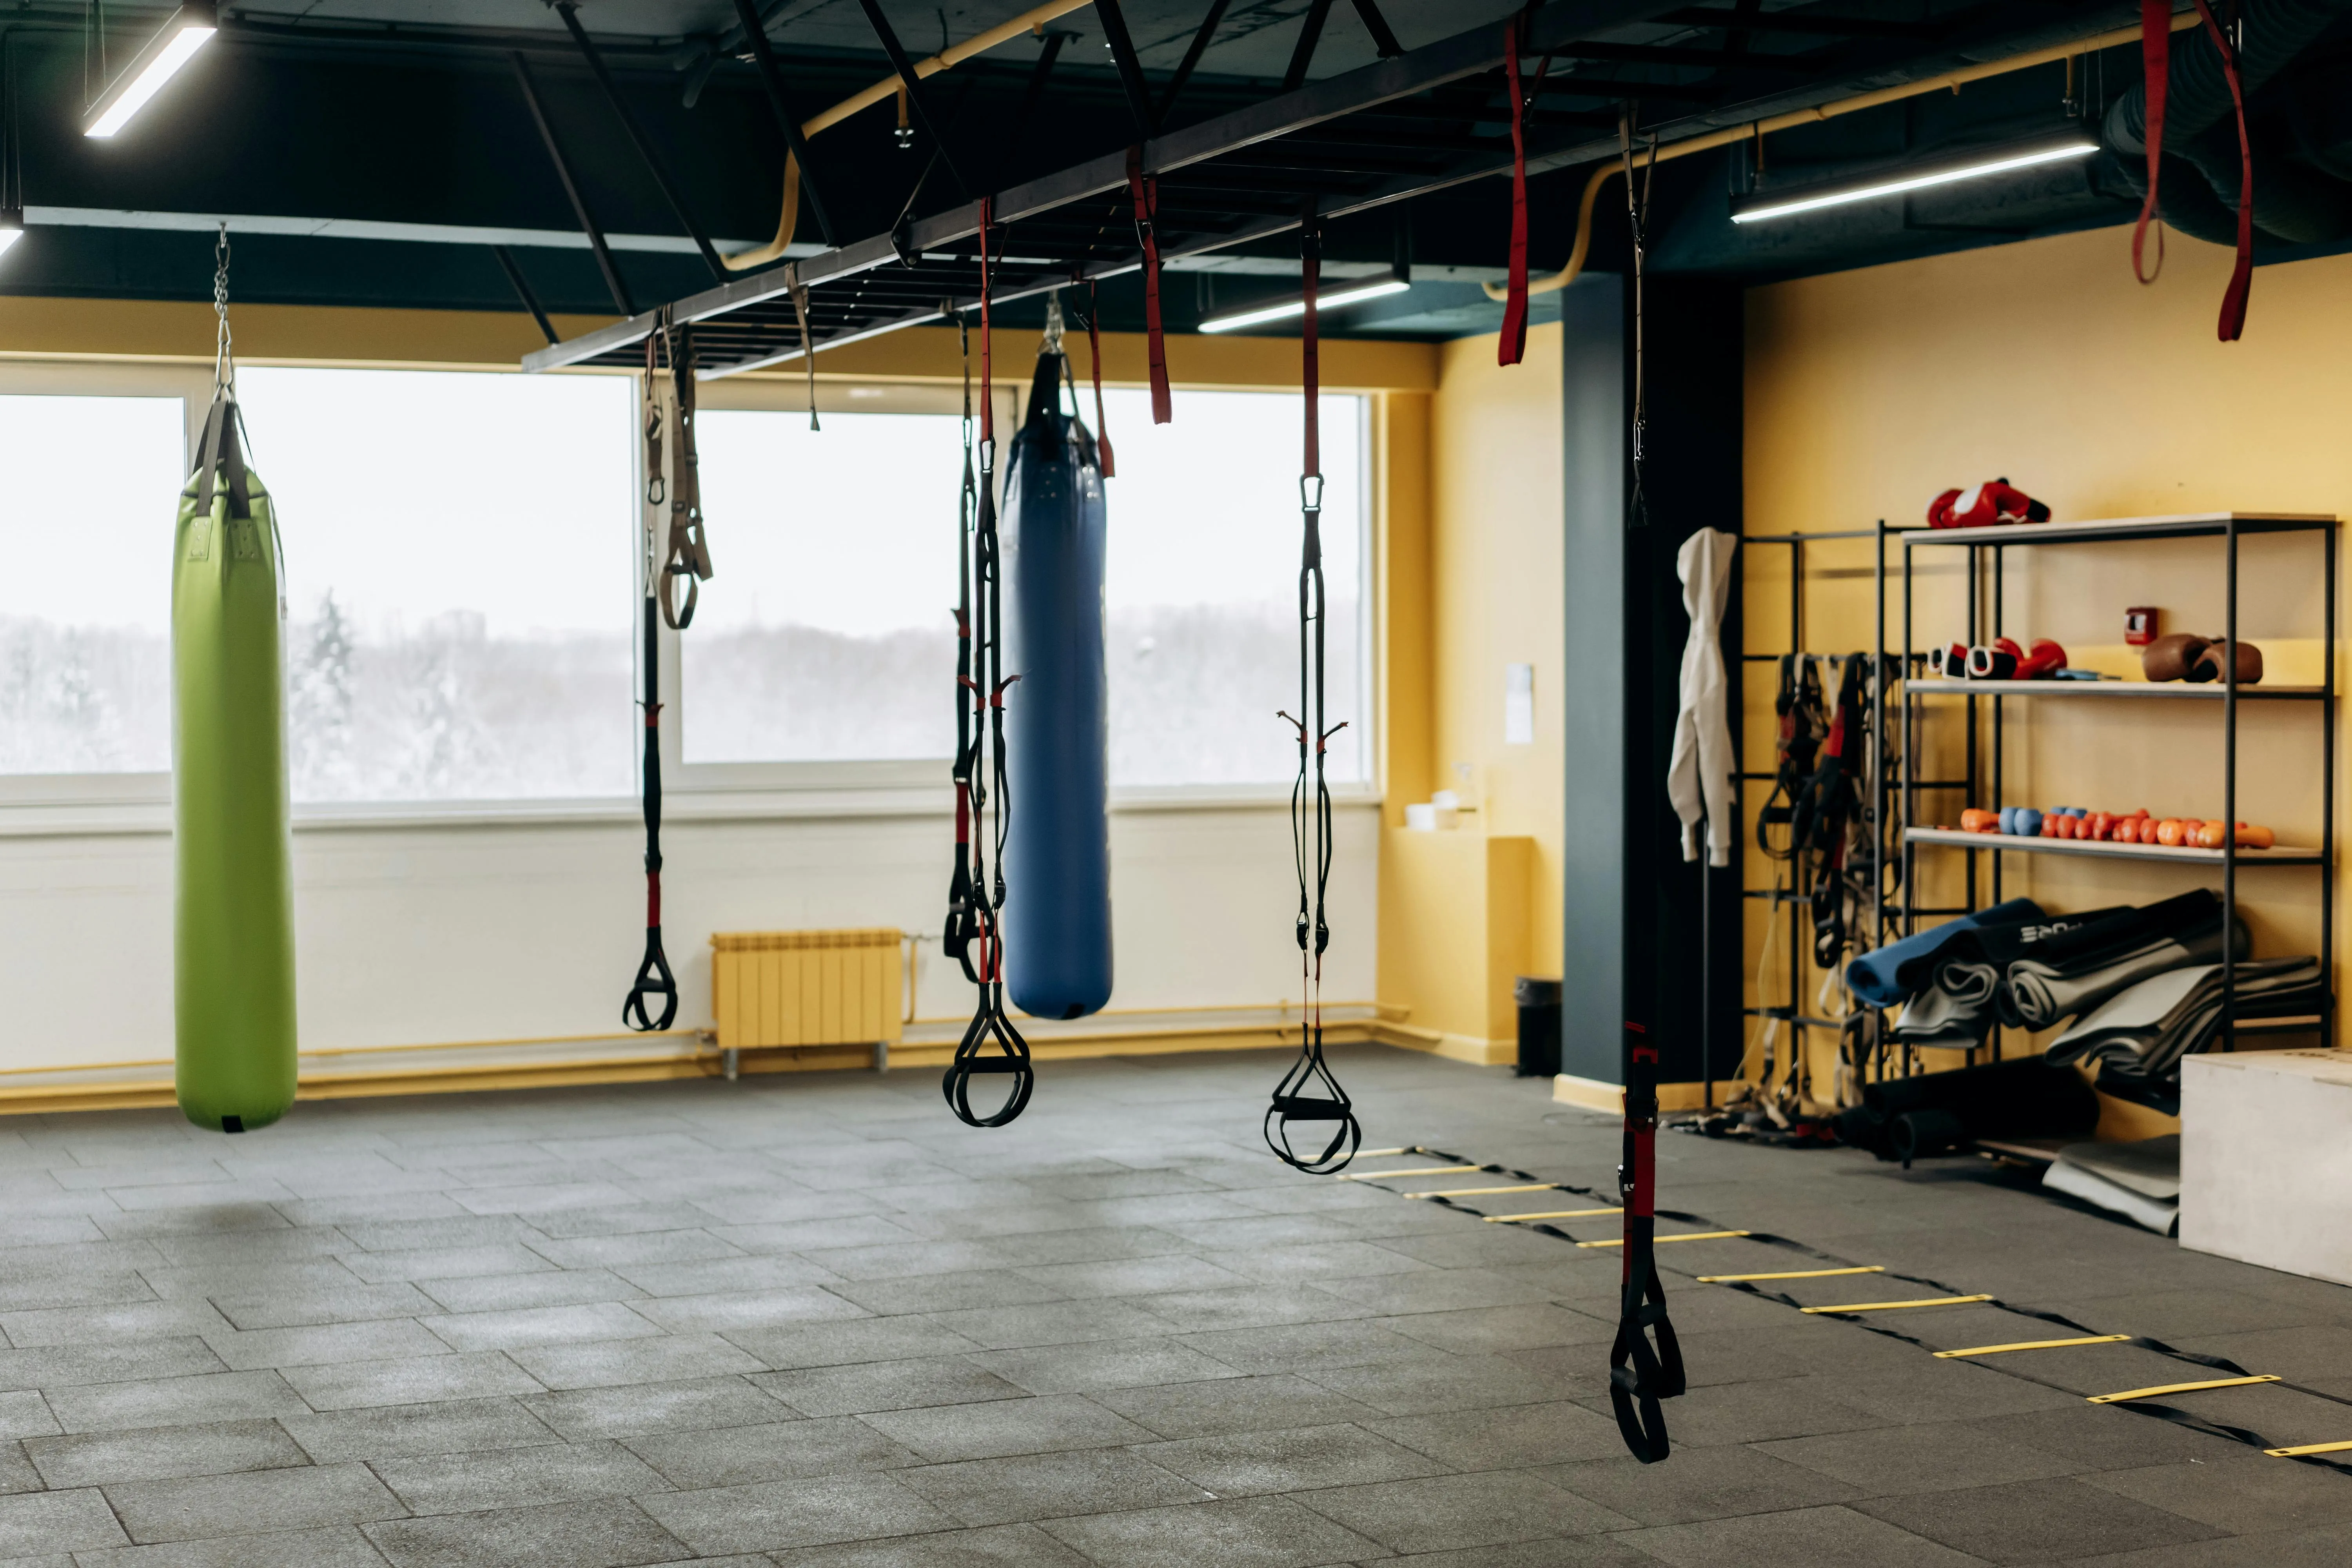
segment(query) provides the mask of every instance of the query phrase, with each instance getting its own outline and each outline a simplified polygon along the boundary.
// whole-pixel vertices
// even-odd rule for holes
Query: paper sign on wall
[[[1514,745],[1533,744],[1535,738],[1535,717],[1533,697],[1533,668],[1531,664],[1517,663],[1507,666],[1505,716],[1505,743]]]

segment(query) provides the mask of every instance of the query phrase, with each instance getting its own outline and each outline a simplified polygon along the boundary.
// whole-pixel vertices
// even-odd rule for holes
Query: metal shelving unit
[[[1966,640],[1972,645],[2002,635],[2002,590],[2008,549],[2204,538],[2223,542],[2226,636],[2233,647],[2239,639],[2240,542],[2249,535],[2317,533],[2321,542],[2324,610],[2322,684],[2314,686],[2240,687],[2232,659],[2218,684],[1908,679],[1902,694],[1903,742],[1899,755],[1906,824],[1900,931],[1912,934],[1922,917],[1957,912],[1919,908],[1916,902],[1916,850],[1925,847],[1968,850],[1967,903],[1979,909],[1978,856],[1990,854],[1991,902],[2000,902],[2003,853],[2052,854],[2178,862],[2221,870],[2224,931],[2235,922],[2239,868],[2244,866],[2314,868],[2317,871],[2323,1004],[2315,1018],[2236,1023],[2233,995],[2235,956],[2224,942],[2221,1048],[2232,1049],[2238,1035],[2315,1031],[2334,1044],[2333,924],[2337,518],[2315,514],[2226,512],[1953,530],[1904,530],[1903,609],[1905,647],[1914,647],[1914,550],[1953,547],[1968,551]],[[1915,826],[1917,792],[1936,786],[1915,777],[1917,731],[1926,699],[1959,696],[1966,703],[1968,798],[1999,805],[2003,784],[2003,720],[2008,700],[2180,700],[2221,706],[2224,821],[2237,822],[2238,709],[2245,701],[2313,703],[2320,719],[2321,843],[2312,847],[2200,849],[2021,837]],[[1979,703],[1990,703],[1991,755],[1989,774],[1979,765]]]

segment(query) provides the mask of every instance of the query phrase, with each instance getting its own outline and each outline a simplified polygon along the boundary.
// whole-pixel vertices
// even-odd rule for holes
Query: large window
[[[626,377],[249,367],[238,375],[257,471],[275,496],[286,557],[290,765],[297,801],[393,802],[627,795],[635,787],[632,672],[635,608],[635,394]]]
[[[12,569],[0,573],[0,774],[92,774],[161,772],[170,764],[169,627],[172,532],[175,493],[184,480],[184,404],[179,396],[0,395],[0,469],[12,477],[0,530]]]
[[[684,756],[690,763],[799,763],[946,757],[952,751],[957,492],[962,458],[954,414],[830,414],[814,434],[802,413],[706,408],[698,418],[704,501],[718,572],[683,651]],[[1297,707],[1299,396],[1270,394],[1182,393],[1176,424],[1153,427],[1146,393],[1114,391],[1106,399],[1118,475],[1110,482],[1107,624],[1113,782],[1129,786],[1287,781],[1297,764],[1295,731],[1276,713]],[[1362,400],[1335,395],[1322,400],[1329,712],[1352,721],[1332,742],[1328,772],[1339,782],[1364,777],[1362,576],[1366,510]]]

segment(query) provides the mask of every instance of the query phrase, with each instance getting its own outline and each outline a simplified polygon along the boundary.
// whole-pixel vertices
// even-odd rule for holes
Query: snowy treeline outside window
[[[831,414],[816,434],[795,414],[704,410],[699,418],[703,492],[718,572],[684,647],[684,749],[689,763],[947,758],[954,749],[957,500],[962,460],[958,420],[951,416]],[[1109,481],[1107,631],[1113,782],[1131,785],[1283,782],[1296,773],[1297,732],[1276,711],[1297,707],[1299,396],[1253,393],[1181,393],[1176,424],[1153,427],[1146,393],[1112,391],[1106,401],[1118,477]],[[1360,399],[1330,395],[1322,404],[1329,711],[1352,722],[1333,740],[1328,770],[1335,781],[1363,777],[1360,710],[1364,489]],[[1019,686],[1008,695],[1008,724],[1018,724]]]
[[[316,802],[390,802],[627,795],[635,789],[634,744],[642,732],[634,704],[635,395],[625,378],[250,367],[238,374],[256,468],[275,496],[285,554],[289,765],[295,799]]]
[[[16,476],[47,476],[47,486],[16,485],[0,510],[0,529],[14,569],[0,574],[0,773],[47,774],[162,772],[170,766],[170,562],[176,491],[184,481],[184,404],[178,397],[0,395],[0,468]]]

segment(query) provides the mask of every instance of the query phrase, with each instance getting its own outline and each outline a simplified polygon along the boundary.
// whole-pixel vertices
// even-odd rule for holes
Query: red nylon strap
[[[1510,106],[1510,122],[1513,152],[1512,207],[1506,310],[1498,344],[1498,365],[1508,366],[1520,363],[1524,356],[1528,305],[1528,220],[1524,118],[1525,101],[1519,61],[1521,19],[1507,24],[1505,61]]]
[[[2252,232],[2252,168],[2242,89],[2235,50],[2219,25],[2207,0],[2195,0],[2196,7],[2220,55],[2233,102],[2241,151],[2241,188],[2238,207],[2235,261],[2218,319],[2217,336],[2222,342],[2238,341],[2242,333],[2251,286]]]
[[[646,922],[648,930],[656,930],[662,925],[660,879],[658,872],[648,871],[646,875],[647,884],[647,918]]]
[[[2152,283],[2160,272],[2164,258],[2164,243],[2158,203],[2163,130],[2168,86],[2169,37],[2172,11],[2170,0],[2141,0],[2143,56],[2146,99],[2144,133],[2147,165],[2147,192],[2134,231],[2131,251],[2136,278],[2144,285]],[[2143,262],[2143,245],[2151,222],[2157,224],[2158,240],[2157,272],[2146,271]]]
[[[956,823],[955,840],[960,852],[967,848],[970,842],[971,819],[969,785],[961,782],[956,784]]]
[[[1098,328],[1098,311],[1091,284],[1087,324],[1090,349],[1090,360],[1094,396],[1097,411],[1096,434],[1101,476],[1106,479],[1116,477],[1113,449],[1108,433],[1104,407],[1101,355]]]
[[[1143,174],[1141,164],[1142,147],[1139,144],[1129,146],[1127,160],[1127,178],[1134,205],[1136,225],[1144,252],[1145,296],[1149,363],[1154,425],[1172,422],[1172,402],[1166,365],[1160,296],[1160,259],[1156,232],[1156,180]]]
[[[1309,479],[1319,477],[1319,351],[1318,290],[1319,282],[1319,245],[1310,244],[1302,264],[1304,292],[1303,334],[1304,444],[1304,475]]]
[[[992,342],[988,245],[992,209],[992,198],[983,197],[981,201],[979,234],[980,301],[982,322],[982,437],[984,447],[992,445],[993,404],[991,353]]]

